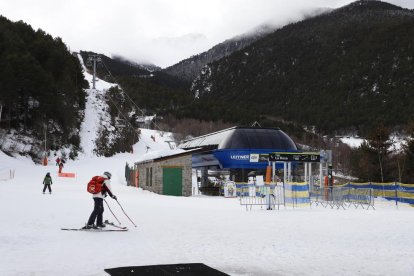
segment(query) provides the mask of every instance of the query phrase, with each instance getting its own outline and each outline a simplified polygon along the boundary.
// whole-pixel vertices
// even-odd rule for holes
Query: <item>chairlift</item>
[[[115,119],[115,126],[121,128],[125,127],[126,126],[125,121],[124,119],[118,117],[116,118]]]
[[[93,66],[92,65],[92,58],[90,57],[88,57],[86,62],[86,66],[89,67]]]
[[[118,100],[123,100],[124,97],[123,96],[121,93],[118,93],[116,94],[115,95]]]

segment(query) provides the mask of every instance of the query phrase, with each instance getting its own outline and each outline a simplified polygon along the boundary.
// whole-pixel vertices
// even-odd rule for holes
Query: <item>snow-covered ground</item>
[[[99,129],[103,126],[110,128],[110,116],[107,111],[108,107],[105,100],[106,91],[114,85],[96,77],[95,85],[96,89],[86,89],[87,96],[85,110],[85,117],[80,130],[81,141],[80,145],[83,150],[83,155],[89,157],[94,155],[95,141],[97,138]],[[85,78],[89,83],[92,88],[93,74],[88,73],[80,54],[77,54],[84,71]]]
[[[366,141],[366,139],[358,137],[347,136],[349,137],[344,137],[340,138],[341,142],[346,144],[352,148],[357,148],[361,146],[364,141]],[[393,134],[390,138],[392,142],[392,144],[389,149],[389,150],[394,151],[400,151],[405,141],[404,142],[405,137]]]
[[[346,144],[352,148],[357,148],[361,146],[361,145],[364,141],[364,139],[357,137],[342,137],[344,138],[340,138],[341,142],[345,144]]]
[[[171,140],[168,133],[152,130],[141,129],[141,140],[133,148],[133,153],[123,153],[110,158],[96,157],[93,153],[95,132],[105,114],[99,113],[100,105],[97,95],[103,95],[103,90],[109,87],[99,87],[99,91],[88,90],[87,110],[81,132],[81,142],[84,152],[77,160],[68,160],[63,171],[76,173],[75,179],[58,177],[54,160],[49,160],[48,166],[35,165],[30,159],[22,157],[11,158],[0,151],[0,162],[2,170],[14,169],[15,179],[0,182],[0,275],[12,276],[19,275],[43,276],[68,275],[108,275],[102,270],[113,267],[183,263],[202,263],[232,275],[414,275],[414,264],[411,260],[414,253],[414,208],[399,204],[398,210],[393,202],[377,202],[375,211],[359,209],[340,210],[317,207],[290,208],[272,211],[256,208],[249,212],[240,206],[237,198],[230,198],[199,196],[185,197],[163,196],[132,187],[127,187],[124,175],[125,164],[169,154],[170,147],[165,141]],[[115,201],[108,197],[107,202],[124,225],[130,227],[128,232],[79,232],[61,231],[62,227],[75,228],[84,226],[93,208],[92,196],[86,192],[86,184],[92,176],[101,174],[105,171],[112,172],[112,190],[129,216],[139,227],[134,228]],[[51,172],[53,179],[52,194],[42,194],[42,181],[46,172]],[[105,204],[104,219],[116,222]]]
[[[26,158],[16,159],[0,153],[0,162],[8,164],[16,170],[14,179],[0,182],[0,208],[1,212],[0,243],[0,275],[105,275],[104,268],[145,265],[201,262],[231,275],[414,275],[414,265],[411,259],[414,252],[414,215],[414,208],[402,205],[397,209],[393,203],[376,203],[376,210],[349,209],[345,211],[320,207],[287,208],[276,211],[267,211],[259,208],[248,211],[241,207],[236,198],[209,197],[205,196],[182,197],[162,196],[124,185],[124,164],[137,158],[136,154],[119,154],[111,158],[88,158],[66,162],[65,171],[76,173],[76,179],[60,178],[56,176],[57,167],[52,164],[45,166],[36,165]],[[86,192],[86,184],[90,177],[106,170],[113,172],[113,191],[129,216],[139,227],[134,228],[114,200],[108,198],[107,202],[124,225],[129,226],[130,231],[100,233],[60,231],[60,227],[81,227],[86,221],[93,207],[91,195]],[[49,170],[54,180],[52,195],[42,193],[42,179]],[[116,222],[105,205],[104,218]]]
[[[84,120],[81,126],[80,133],[81,140],[80,145],[84,154],[80,156],[90,158],[95,156],[95,142],[100,128],[104,126],[109,129],[113,127],[110,124],[110,116],[107,111],[108,107],[105,100],[107,90],[116,84],[109,83],[96,77],[95,89],[87,89],[86,91],[87,95]],[[172,141],[171,133],[166,132],[143,129],[141,131],[143,134],[139,142],[133,148],[134,152],[140,155],[139,159],[142,159],[143,155],[151,153],[154,157],[156,156],[163,155],[159,151],[170,150],[170,146],[164,141]],[[78,58],[83,68],[85,79],[90,83],[92,83],[93,75],[89,74],[79,53]]]

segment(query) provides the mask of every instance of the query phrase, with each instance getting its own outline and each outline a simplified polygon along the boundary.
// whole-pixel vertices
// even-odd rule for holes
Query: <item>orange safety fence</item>
[[[75,173],[58,173],[58,176],[61,177],[67,177],[74,178],[75,177]]]

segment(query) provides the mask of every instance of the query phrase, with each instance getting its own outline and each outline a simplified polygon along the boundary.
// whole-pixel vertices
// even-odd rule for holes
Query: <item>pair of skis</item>
[[[127,227],[119,226],[113,223],[114,222],[110,222],[107,220],[105,220],[104,223],[117,229],[96,228],[85,229],[83,228],[61,228],[61,230],[72,231],[81,231],[100,232],[111,232],[122,231],[120,232],[128,231],[128,229]]]

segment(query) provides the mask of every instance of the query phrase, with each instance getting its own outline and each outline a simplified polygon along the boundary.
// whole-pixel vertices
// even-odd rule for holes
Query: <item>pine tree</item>
[[[403,173],[404,171],[403,181],[407,183],[414,183],[414,170],[413,172],[414,164],[414,121],[413,121],[408,125],[407,130],[407,134],[408,134],[404,145],[403,143],[403,147],[405,158],[404,166]]]
[[[364,141],[358,149],[353,152],[351,162],[352,171],[352,175],[356,176],[360,181],[374,181],[377,179],[377,175],[376,170],[377,172],[376,154],[374,150],[369,146],[367,142]]]
[[[380,170],[381,182],[384,182],[384,169],[385,163],[389,153],[389,147],[393,144],[390,140],[390,130],[383,125],[384,124],[379,124],[371,133],[368,138],[368,144],[370,148],[374,151],[377,157],[378,165]]]

